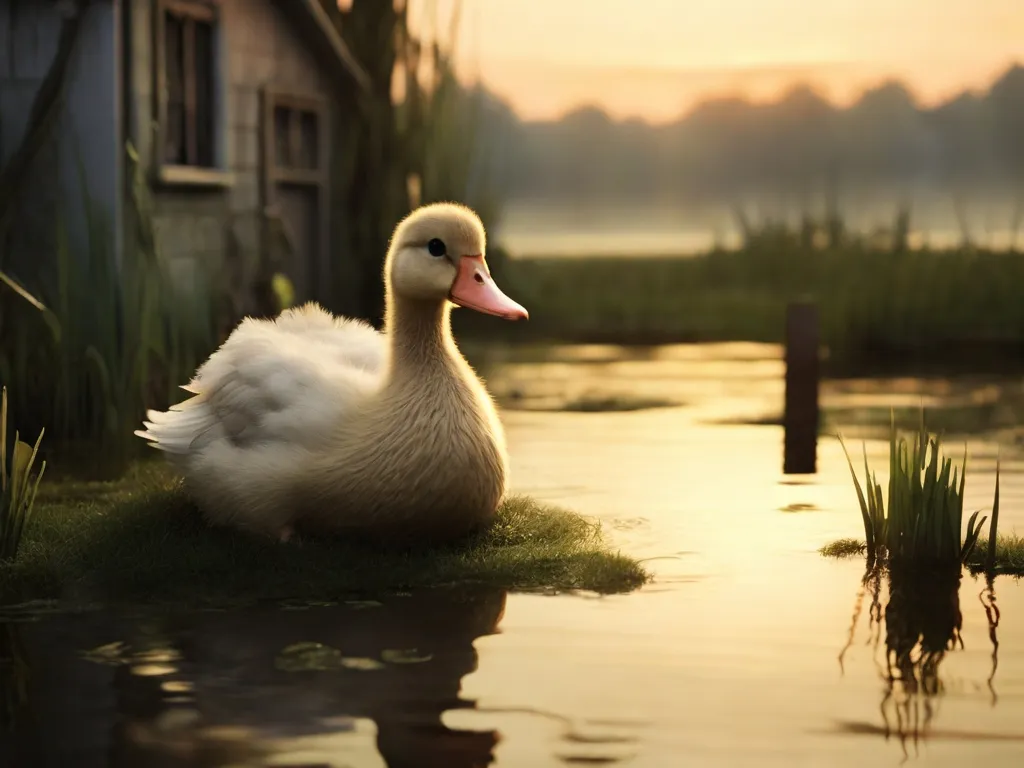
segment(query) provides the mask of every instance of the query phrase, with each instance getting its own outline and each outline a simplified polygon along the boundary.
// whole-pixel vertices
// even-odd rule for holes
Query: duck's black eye
[[[434,257],[443,257],[446,253],[446,247],[444,242],[440,239],[434,238],[429,241],[427,245],[428,252]]]

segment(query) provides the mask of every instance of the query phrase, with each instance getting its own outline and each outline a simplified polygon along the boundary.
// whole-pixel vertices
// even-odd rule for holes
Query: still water
[[[781,363],[776,349],[752,344],[632,350],[596,347],[490,352],[477,361],[505,409],[516,489],[597,517],[619,548],[648,560],[657,580],[639,592],[623,596],[512,594],[489,590],[438,591],[366,602],[159,615],[139,613],[24,616],[0,626],[1,764],[15,766],[479,766],[612,765],[647,766],[808,766],[1020,764],[1024,756],[1024,590],[1011,578],[998,578],[993,589],[966,574],[961,583],[916,592],[863,582],[863,562],[824,560],[815,550],[834,538],[862,534],[849,474],[837,441],[825,437],[819,447],[819,474],[802,479],[781,476],[781,430],[770,423],[781,402]],[[906,402],[941,408],[1020,388],[1017,383],[898,381],[828,383],[822,403],[847,416]],[[1014,437],[997,432],[1002,442],[1003,530],[1024,529],[1024,486]],[[973,459],[966,490],[970,509],[991,504],[996,446],[991,433],[966,435]],[[885,645],[912,645],[921,631],[933,655],[904,661],[902,682],[888,680]],[[887,448],[870,420],[843,428],[864,437],[870,461],[882,466]],[[582,401],[610,403],[626,410],[579,412]]]

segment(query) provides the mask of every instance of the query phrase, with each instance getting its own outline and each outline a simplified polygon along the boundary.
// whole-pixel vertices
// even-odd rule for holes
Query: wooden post
[[[816,451],[819,420],[819,317],[817,305],[810,302],[794,302],[787,307],[785,337],[785,406],[783,423],[784,427],[784,474],[816,474]]]

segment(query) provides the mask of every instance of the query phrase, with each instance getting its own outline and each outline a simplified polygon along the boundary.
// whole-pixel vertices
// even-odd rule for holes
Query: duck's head
[[[528,319],[527,310],[503,293],[491,277],[485,261],[486,234],[480,218],[467,207],[449,203],[425,205],[412,212],[397,226],[393,235],[385,267],[385,278],[390,290],[396,298],[424,301],[445,301],[510,320]]]

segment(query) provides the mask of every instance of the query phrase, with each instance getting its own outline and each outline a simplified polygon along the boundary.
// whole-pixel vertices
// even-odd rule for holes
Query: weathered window
[[[161,15],[161,38],[158,42],[162,49],[161,75],[162,85],[162,163],[170,165],[210,168],[216,165],[215,135],[215,33],[218,20],[216,2],[193,0],[159,0],[158,11]]]

